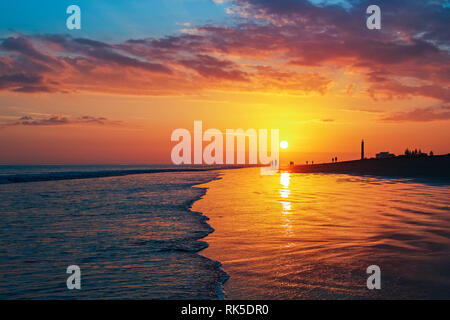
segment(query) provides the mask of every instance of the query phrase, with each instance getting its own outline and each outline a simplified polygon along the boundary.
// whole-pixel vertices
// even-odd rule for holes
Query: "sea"
[[[0,299],[217,299],[222,297],[221,286],[226,277],[219,263],[197,254],[208,245],[202,238],[213,231],[204,215],[190,210],[191,204],[205,194],[206,188],[193,188],[197,185],[218,178],[218,173],[211,171],[182,171],[170,166],[1,166],[0,171],[0,219],[1,223],[0,240]],[[69,265],[78,265],[81,272],[81,290],[69,290],[65,282],[69,276],[66,272]],[[19,178],[27,182],[11,183]],[[178,170],[165,172],[159,170]],[[104,177],[106,171],[110,176]]]
[[[333,174],[306,174],[283,172],[265,175],[259,168],[225,170],[221,168],[184,168],[169,166],[0,166],[0,299],[379,299],[450,299],[450,185],[444,181],[403,179]],[[381,289],[367,289],[367,266],[377,265],[381,271]],[[68,278],[67,267],[77,265],[81,271],[81,289],[69,290],[66,284]]]

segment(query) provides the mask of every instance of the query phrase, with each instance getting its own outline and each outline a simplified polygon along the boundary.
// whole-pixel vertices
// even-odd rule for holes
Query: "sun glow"
[[[288,147],[289,146],[287,141],[284,140],[280,142],[280,148],[283,149],[287,149]]]

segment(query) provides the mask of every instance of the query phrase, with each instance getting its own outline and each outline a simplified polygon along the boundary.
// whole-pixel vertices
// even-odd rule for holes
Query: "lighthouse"
[[[364,140],[362,140],[361,143],[361,160],[365,159],[364,158]]]

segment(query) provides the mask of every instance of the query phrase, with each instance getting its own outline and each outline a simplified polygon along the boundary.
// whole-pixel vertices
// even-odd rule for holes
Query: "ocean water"
[[[0,242],[0,299],[100,299],[107,298],[138,299],[215,299],[221,297],[220,284],[225,280],[225,274],[220,269],[219,263],[201,256],[197,252],[208,245],[201,239],[214,230],[208,224],[204,215],[189,210],[191,203],[205,194],[205,189],[191,186],[217,178],[217,173],[210,171],[194,172],[167,172],[99,178],[0,184],[0,217],[1,221]],[[1,167],[0,172],[3,176],[28,175],[53,176],[57,173],[72,173],[112,171],[135,170],[135,167],[90,166],[72,167],[38,166],[34,167]],[[66,286],[66,268],[70,265],[78,265],[81,269],[81,290],[68,290]],[[139,170],[160,169],[160,166],[150,166]]]
[[[0,184],[6,184],[24,182],[51,181],[74,179],[82,179],[108,177],[121,176],[136,174],[165,172],[208,171],[228,167],[226,166],[217,166],[185,165],[178,166],[170,165],[32,165],[28,166],[12,165],[0,165]]]
[[[222,268],[230,277],[223,287],[226,299],[445,299],[450,299],[450,187],[448,183],[433,181],[354,176],[342,174],[307,174],[283,172],[275,175],[261,175],[260,170],[255,168],[224,171],[222,178],[202,185],[209,188],[205,197],[194,203],[193,210],[200,211],[210,218],[209,224],[216,230],[206,237],[209,247],[202,251],[202,255],[222,263]],[[371,290],[367,288],[367,266],[376,265],[381,268],[381,290]]]
[[[262,175],[258,168],[228,170],[171,172],[173,167],[149,166],[89,166],[71,167],[38,166],[34,167],[0,167],[3,182],[0,186],[0,298],[5,299],[241,299],[403,299],[450,298],[450,185],[441,182],[325,174],[295,174],[284,172],[273,175]],[[66,285],[68,265],[78,265],[81,269],[81,290],[68,290]],[[381,269],[381,290],[368,290],[366,267],[377,264]],[[13,183],[17,177],[26,182]],[[67,179],[76,176],[86,179]]]

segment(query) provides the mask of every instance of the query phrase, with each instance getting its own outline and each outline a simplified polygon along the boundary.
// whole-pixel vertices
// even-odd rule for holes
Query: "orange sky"
[[[280,128],[280,140],[287,140],[290,144],[288,149],[281,152],[281,162],[294,161],[298,163],[308,160],[327,161],[334,155],[343,160],[359,158],[360,138],[366,139],[366,154],[373,157],[376,152],[388,150],[395,153],[402,153],[406,147],[416,147],[426,151],[432,150],[437,154],[449,152],[450,134],[447,121],[417,122],[397,122],[381,120],[385,113],[377,110],[400,110],[403,106],[421,102],[424,106],[430,103],[427,99],[401,100],[386,101],[381,104],[363,96],[329,95],[294,96],[271,94],[208,92],[201,96],[183,97],[141,97],[89,94],[40,94],[34,95],[2,94],[1,99],[10,103],[12,112],[15,107],[29,109],[28,114],[34,115],[36,109],[45,114],[67,114],[74,118],[88,114],[117,120],[108,125],[82,123],[48,126],[11,126],[1,129],[0,148],[7,151],[0,156],[3,163],[170,163],[170,150],[175,143],[170,143],[170,133],[177,128],[185,128],[193,132],[193,120],[203,120],[203,129],[216,128],[221,130],[243,128]],[[354,105],[364,105],[366,111],[358,110]]]
[[[193,130],[193,120],[203,120],[203,129],[280,129],[280,139],[289,141],[289,149],[281,151],[281,162],[329,161],[335,155],[341,160],[358,159],[361,138],[366,141],[366,155],[370,157],[383,150],[399,154],[407,147],[440,154],[450,152],[450,57],[444,25],[450,9],[426,2],[412,1],[411,6],[418,10],[401,12],[398,19],[387,13],[381,30],[368,30],[360,19],[364,3],[346,10],[338,6],[317,7],[306,1],[296,1],[300,6],[291,8],[248,1],[235,1],[225,12],[237,20],[233,25],[204,24],[181,30],[179,34],[135,39],[131,32],[128,40],[115,42],[100,38],[80,37],[64,34],[32,34],[9,32],[0,43],[0,164],[170,163],[171,132],[179,127]],[[412,26],[400,21],[413,18],[421,11],[421,19],[430,22]],[[397,12],[395,6],[385,5],[384,13]]]

